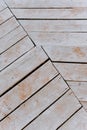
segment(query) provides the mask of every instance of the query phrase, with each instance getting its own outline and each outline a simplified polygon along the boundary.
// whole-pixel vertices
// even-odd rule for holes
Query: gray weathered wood
[[[87,1],[86,0],[82,1],[84,0],[71,0],[73,1],[69,0],[61,0],[63,1],[59,0],[53,0],[55,1],[51,0],[47,1],[48,0],[36,0],[38,1],[34,0],[20,0],[22,1],[18,0],[5,0],[11,8],[59,8],[64,7],[62,8],[67,7],[87,7]]]
[[[71,90],[68,92],[60,99],[47,110],[40,116],[27,127],[26,126],[25,130],[36,130],[34,129],[39,130],[54,130],[67,120],[74,112],[80,108],[80,105],[78,101],[75,97],[71,91]]]
[[[12,14],[8,8],[6,8],[6,9],[0,12],[0,24],[1,24],[12,17]]]
[[[81,101],[81,103],[86,111],[87,113],[87,101]]]
[[[0,39],[0,53],[1,53],[16,43],[20,40],[27,35],[24,30],[23,30],[21,26],[18,26],[18,27],[9,33],[4,37]]]
[[[62,127],[57,130],[87,130],[87,114],[84,110],[83,108],[80,110],[72,117],[62,126],[60,126]]]
[[[20,130],[27,125],[26,130],[54,130],[58,128],[61,130],[87,130],[87,113],[86,115],[87,107],[87,69],[87,29],[87,0],[25,0],[0,0],[0,122],[0,130]],[[36,44],[37,47],[34,47],[33,43]],[[38,45],[42,46],[44,48],[38,47]],[[31,42],[29,36],[32,40]],[[35,121],[33,119],[36,117]],[[23,30],[22,25],[24,28]]]
[[[19,20],[22,25],[26,30],[28,33],[31,32],[39,32],[37,31],[44,32],[52,32],[50,33],[55,32],[53,33],[60,32],[87,32],[87,20]]]
[[[63,81],[62,77],[58,76],[60,77],[57,77],[49,83],[49,84],[36,94],[30,99],[26,102],[10,115],[4,120],[1,123],[1,128],[5,130],[8,128],[9,130],[10,128],[19,130],[23,128],[24,126],[38,115],[52,103],[65,92],[67,91],[68,87],[64,81]],[[70,113],[71,113],[80,107],[80,105],[77,100],[72,96],[74,95],[70,96],[67,94],[65,100],[70,100],[67,96],[72,97],[73,97],[72,99],[74,100],[72,104],[74,103],[74,107],[72,109]],[[62,86],[62,90],[61,88]],[[59,101],[61,102],[63,101]],[[63,103],[59,103],[61,104]],[[10,121],[9,119],[10,117]],[[5,124],[6,122],[6,126]],[[72,100],[71,101],[72,103]],[[43,129],[43,126],[42,127]]]
[[[87,112],[87,82],[68,82],[69,85],[75,94],[78,98],[80,102],[81,102]]]
[[[51,62],[49,61],[46,63],[37,70],[34,73],[29,76],[15,87],[0,99],[0,119],[1,119],[11,112],[13,110],[19,105],[33,94],[42,87],[53,78],[58,74],[54,67],[53,67]],[[67,86],[62,79],[59,79],[60,75],[58,78],[58,84],[54,84],[57,85],[58,89],[59,92],[60,90],[61,94],[63,90],[67,88],[68,90],[68,87]],[[61,86],[60,88],[61,84],[62,86],[62,89]],[[62,85],[62,84],[64,83],[64,85]],[[53,86],[52,86],[52,87],[56,88]],[[9,105],[6,105],[7,104]]]
[[[1,11],[7,7],[7,6],[3,0],[0,0],[0,11]]]
[[[68,45],[73,46],[76,45],[74,46],[82,45],[86,45],[87,47],[87,33],[51,33],[47,32],[49,33],[39,32],[30,32],[28,33],[35,43],[37,45],[48,45],[46,46],[50,45],[48,46],[53,45]]]
[[[8,50],[6,51],[1,55],[0,56],[0,71],[13,62],[18,58],[23,55],[23,54],[27,52],[33,47],[33,43],[31,41],[28,37],[26,37],[19,42],[13,46]]]
[[[10,88],[16,83],[20,80],[25,76],[35,69],[36,68],[41,64],[47,60],[48,58],[44,52],[40,47],[35,47],[34,49],[30,51],[26,54],[16,61],[15,60],[14,64],[11,65],[1,72],[0,73],[0,95],[4,93],[4,92]]]
[[[56,67],[61,74],[64,78],[66,80],[80,81],[87,81],[87,64],[81,64],[67,63],[54,63]]]
[[[13,17],[1,25],[0,26],[0,38],[4,37],[4,36],[19,26],[19,25],[15,18]]]
[[[87,13],[87,8],[73,8],[71,9],[12,9],[12,11],[14,14],[18,19],[23,19],[21,18],[26,19],[87,19],[87,15],[86,11]]]
[[[70,63],[75,62],[83,62],[87,63],[87,46],[61,46],[53,45],[55,46],[51,45],[53,46],[44,46],[44,48],[47,53],[53,62],[54,61],[58,61],[67,62],[72,62]]]

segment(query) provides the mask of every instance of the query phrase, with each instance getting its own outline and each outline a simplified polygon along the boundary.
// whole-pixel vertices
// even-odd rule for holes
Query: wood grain
[[[87,8],[86,7],[84,8],[79,8],[65,9],[12,9],[12,11],[17,18],[18,19],[86,19],[87,21],[87,15],[86,11],[87,13]]]
[[[0,130],[50,130],[87,130],[87,66],[87,4],[87,0],[0,0]]]
[[[61,74],[64,78],[66,80],[79,81],[87,81],[87,64],[81,64],[67,63],[54,63],[56,67]]]
[[[48,59],[48,58],[44,52],[40,47],[37,47],[30,51],[19,59],[20,60],[15,61],[15,63],[11,65],[1,72],[0,73],[0,95],[4,93],[4,92],[10,88],[20,80],[35,69],[36,68]]]
[[[70,117],[74,112],[80,108],[80,105],[77,99],[76,99],[71,91],[71,90],[68,92],[60,99],[53,105],[40,116],[27,127],[26,126],[25,130],[33,130],[38,129],[36,130],[40,129],[38,130],[45,130],[43,129],[48,130],[54,130],[58,127]]]
[[[9,48],[15,44],[22,39],[27,35],[26,33],[21,26],[19,26],[17,27],[6,35],[4,36],[6,37],[1,38],[0,41],[0,55],[2,53]]]
[[[48,46],[57,45],[72,46],[79,46],[77,45],[83,46],[83,45],[87,46],[87,33],[53,33],[45,32],[47,33],[41,32],[30,32],[28,33],[31,38],[32,38],[36,45],[43,45],[44,47],[44,45]]]
[[[86,130],[87,128],[87,114],[84,110],[83,108],[79,111],[71,118],[60,128],[57,130],[75,130],[73,129],[80,130]]]
[[[13,30],[17,27],[19,26],[19,25],[15,18],[13,17],[7,21],[0,26],[0,39]]]
[[[0,56],[0,64],[1,62],[0,67],[0,71],[13,62],[27,52],[32,48],[33,48],[34,45],[33,44],[29,38],[27,37],[26,37],[19,42],[13,46],[8,50],[6,51],[1,55]]]
[[[64,8],[71,7],[86,7],[87,5],[87,1],[86,0],[82,1],[84,0],[71,0],[73,1],[69,0],[61,0],[63,1],[60,0],[56,1],[58,0],[53,0],[55,1],[51,0],[47,1],[48,0],[40,0],[42,1],[38,0],[37,1],[33,0],[29,1],[30,0],[20,0],[22,1],[18,0],[20,1],[14,0],[5,0],[8,4],[10,7],[11,8],[62,8],[66,7]]]
[[[82,63],[87,63],[87,46],[61,46],[53,45],[55,46],[51,45],[53,46],[44,46],[44,48],[48,55],[51,59],[53,61],[63,62],[67,62],[72,63],[72,62],[79,63],[77,62]]]
[[[68,87],[61,77],[60,76],[58,77],[53,80],[44,88],[35,95],[25,103],[13,113],[6,118],[6,119],[1,122],[1,128],[5,130],[8,128],[9,130],[10,128],[10,127],[18,130],[22,129],[24,126],[25,125],[33,119],[46,108],[54,101],[64,93],[68,88]],[[81,107],[80,106],[77,101],[78,100],[74,99],[74,102],[76,106],[72,109],[74,110],[79,108],[77,107]],[[21,112],[22,114],[22,115],[20,114]],[[62,90],[61,88],[62,86]],[[10,117],[10,121],[9,119]],[[6,122],[6,126],[5,124]],[[43,126],[42,127],[43,129]]]
[[[87,32],[87,20],[19,20],[22,25],[28,33],[33,32],[45,32],[43,33],[50,32],[48,33],[52,32],[50,33],[66,32],[70,33],[73,32],[73,33],[76,32],[74,33],[78,32],[76,33],[83,32]]]
[[[12,17],[12,14],[8,8],[6,8],[6,9],[0,12],[0,24],[1,24]]]
[[[87,111],[87,82],[68,82],[68,83],[70,87],[78,98],[79,100],[82,104],[86,111]]]
[[[24,101],[37,91],[47,83],[58,74],[57,72],[50,61],[49,61],[46,63],[38,69],[24,80],[16,86],[10,91],[0,99],[0,119],[2,119],[3,118],[13,110]],[[60,90],[60,82],[60,80],[62,85],[62,82],[65,82],[61,79],[62,80],[59,79],[60,75],[57,79],[58,79],[58,84],[57,86],[59,86],[59,88],[58,90],[63,91],[62,90],[62,89]],[[67,85],[64,83],[65,84],[61,87],[65,88],[63,86],[68,89]],[[9,105],[6,105],[7,104]]]

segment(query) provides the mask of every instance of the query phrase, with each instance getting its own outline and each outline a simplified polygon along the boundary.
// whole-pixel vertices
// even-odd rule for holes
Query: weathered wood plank
[[[69,63],[54,63],[56,67],[61,74],[65,79],[66,80],[80,81],[87,81],[87,64],[77,64],[71,63],[73,64]]]
[[[3,0],[0,0],[0,11],[1,11],[7,7],[7,6]]]
[[[55,32],[53,33],[60,32],[87,32],[87,20],[19,20],[22,25],[26,30],[28,33],[31,32],[38,32],[36,31],[45,32]]]
[[[87,109],[87,82],[68,82],[69,85],[75,94],[78,98],[80,102],[81,102],[85,109],[86,111]]]
[[[53,67],[51,62],[49,61],[46,63],[38,69],[24,80],[15,87],[0,99],[0,119],[1,119],[11,112],[13,110],[19,105],[33,94],[42,87],[53,78],[58,74],[54,67]],[[67,86],[62,79],[59,79],[60,75],[57,79],[58,79],[58,84],[54,84],[58,87],[59,94],[61,92],[62,93],[64,89],[68,88]],[[55,87],[53,86],[51,87],[54,87],[54,91],[55,91]],[[62,88],[60,87],[62,84]],[[7,103],[8,105],[8,106],[6,105]],[[16,100],[15,98],[16,96]]]
[[[80,105],[78,101],[75,97],[71,91],[71,90],[68,92],[60,99],[53,105],[40,116],[27,127],[26,126],[25,130],[36,130],[34,129],[41,130],[54,130],[69,118],[74,112],[80,108]]]
[[[3,53],[4,54],[0,55],[0,71],[13,62],[18,58],[23,55],[23,54],[27,52],[34,46],[30,39],[27,37],[29,36],[26,37],[19,42],[13,46],[8,50]]]
[[[56,1],[58,0],[53,0],[55,1],[51,0],[47,1],[48,0],[36,0],[38,1],[33,0],[29,1],[30,0],[20,0],[22,1],[18,0],[5,0],[11,8],[54,8],[69,7],[87,7],[87,1],[86,0],[82,1],[84,0],[75,0],[77,1],[73,0],[72,1],[70,0],[61,0],[63,1],[60,0]]]
[[[81,103],[86,111],[87,113],[87,101],[81,101]]]
[[[58,45],[54,46],[53,45],[51,46],[44,46],[44,48],[47,53],[53,62],[54,61],[58,61],[67,62],[72,62],[70,63],[75,62],[86,62],[87,64],[87,46],[56,46]]]
[[[13,30],[18,26],[19,26],[19,25],[15,18],[13,17],[1,25],[0,26],[0,38],[4,37],[5,35]]]
[[[1,128],[5,130],[8,128],[8,129],[10,128],[14,129],[12,128],[19,130],[23,128],[24,126],[38,115],[51,104],[59,97],[68,89],[68,87],[61,77],[60,76],[58,77],[53,80],[45,87],[35,95],[32,98],[26,102],[10,115],[4,120],[1,123]],[[73,98],[74,100],[75,106],[72,111],[74,111],[80,107],[80,105],[77,100]],[[10,121],[9,119],[10,117]]]
[[[57,130],[87,130],[87,113],[83,110],[85,109],[82,109],[80,110],[71,118],[60,128]]]
[[[74,46],[83,45],[87,45],[87,33],[51,33],[47,32],[49,33],[45,32],[47,33],[39,32],[30,32],[28,33],[31,38],[32,38],[36,45],[48,45],[46,46],[50,45],[48,46],[53,45],[67,45]]]
[[[20,40],[27,35],[24,30],[23,30],[21,26],[19,26],[13,30],[6,35],[4,36],[6,37],[1,38],[0,41],[0,53],[1,53],[16,43]]]
[[[12,14],[8,8],[6,8],[6,9],[0,12],[0,24],[1,24],[12,17]]]
[[[70,9],[12,9],[12,11],[14,14],[18,19],[87,19],[87,15],[86,11],[87,13],[87,8],[74,8]]]
[[[34,49],[30,51],[19,59],[20,60],[15,61],[14,64],[11,65],[4,70],[0,73],[0,95],[4,93],[4,92],[10,88],[16,83],[20,80],[25,76],[35,69],[36,68],[41,64],[47,60],[48,58],[44,52],[39,46],[38,48],[34,48]]]

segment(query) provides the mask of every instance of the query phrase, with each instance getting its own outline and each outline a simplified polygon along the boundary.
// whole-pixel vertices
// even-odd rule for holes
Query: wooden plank
[[[11,112],[13,110],[19,105],[33,94],[47,83],[58,74],[57,72],[50,61],[49,61],[46,63],[38,69],[24,80],[15,87],[0,99],[0,119],[1,119]],[[67,86],[62,79],[59,79],[60,75],[57,79],[58,79],[58,84],[54,84],[58,87],[59,94],[61,92],[62,93],[64,89],[68,88]],[[65,84],[63,85],[62,85],[62,89],[60,86],[61,86],[60,84]],[[51,87],[54,87],[54,91],[55,91],[55,87],[53,86]],[[8,105],[8,106],[6,105],[7,103]],[[60,91],[60,87],[61,89]]]
[[[28,33],[31,32],[38,32],[36,31],[45,32],[55,32],[53,33],[60,32],[87,32],[87,20],[19,20],[22,25],[26,30]]]
[[[61,77],[60,76],[58,77],[53,80],[44,88],[35,95],[29,100],[26,102],[10,115],[1,122],[1,128],[5,130],[8,128],[8,129],[13,128],[18,130],[22,129],[25,125],[33,119],[53,102],[65,92],[68,87]],[[75,106],[72,111],[74,111],[80,107],[80,105],[77,100],[73,98],[74,100]],[[62,86],[62,90],[61,88]]]
[[[18,19],[87,19],[87,15],[86,11],[87,13],[87,8],[86,7],[84,8],[79,8],[65,9],[12,9],[12,11],[17,18]]]
[[[1,24],[12,17],[12,14],[8,8],[6,8],[6,9],[0,12],[0,24]]]
[[[64,45],[65,46],[66,45],[75,46],[82,45],[80,46],[87,45],[87,33],[51,33],[47,32],[49,33],[45,32],[47,33],[41,32],[30,32],[28,33],[31,38],[32,38],[36,45],[48,45],[46,46],[50,45],[48,46],[53,45]]]
[[[79,63],[77,62],[82,63],[83,62],[87,63],[87,46],[57,46],[59,45],[53,46],[54,45],[50,46],[44,46],[44,48],[47,53],[51,59],[52,61],[56,61],[60,62],[58,61],[65,62],[72,62],[70,63],[74,62]]]
[[[21,26],[19,26],[10,32],[4,37],[0,39],[0,53],[1,53],[16,43],[20,40],[27,35]]]
[[[81,101],[81,103],[86,111],[87,113],[87,101]]]
[[[76,96],[77,96],[80,101],[87,101],[87,82],[73,82],[69,81],[71,82],[68,81],[68,83],[71,88],[74,92]]]
[[[83,108],[80,110],[71,118],[62,126],[60,126],[62,127],[57,130],[75,130],[73,129],[78,130],[87,130],[87,114],[84,110]]]
[[[0,55],[0,71],[13,62],[18,58],[27,52],[34,46],[30,39],[27,37],[29,36],[26,37],[19,42],[13,46],[8,50],[3,53],[4,54]]]
[[[7,6],[3,0],[0,0],[0,11],[1,11],[7,7]]]
[[[80,105],[78,101],[75,97],[71,91],[71,90],[68,92],[60,99],[53,105],[40,116],[27,127],[23,130],[36,130],[34,129],[41,130],[54,130],[69,118],[74,112],[80,108]]]
[[[87,7],[87,1],[86,0],[82,1],[84,0],[76,0],[78,1],[74,0],[70,1],[72,0],[61,0],[63,1],[60,0],[56,1],[58,0],[53,0],[55,1],[51,0],[47,1],[48,0],[40,0],[42,1],[38,0],[37,1],[33,0],[30,0],[32,1],[26,0],[19,1],[15,0],[5,0],[11,8],[59,8],[64,7],[62,8],[67,7]]]
[[[35,48],[31,51],[30,51],[19,59],[20,60],[15,61],[14,64],[11,65],[4,70],[0,73],[0,95],[4,93],[4,92],[10,88],[16,83],[24,77],[31,72],[40,65],[48,59],[47,55],[45,54],[43,50],[39,47],[37,48]]]
[[[79,81],[87,81],[87,73],[86,72],[87,68],[87,64],[77,64],[71,63],[73,64],[69,63],[54,63],[56,67],[61,74],[65,79],[66,80]]]
[[[4,36],[13,30],[18,26],[19,26],[19,25],[15,18],[13,17],[1,25],[0,26],[0,38],[4,37]]]
[[[81,102],[85,109],[86,111],[87,109],[87,82],[68,82],[69,85],[75,94],[78,98],[80,102]]]

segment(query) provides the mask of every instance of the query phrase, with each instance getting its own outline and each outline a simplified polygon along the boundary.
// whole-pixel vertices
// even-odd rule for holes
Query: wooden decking
[[[85,0],[49,0],[48,1],[44,0],[0,0],[0,130],[87,130],[87,1]]]

